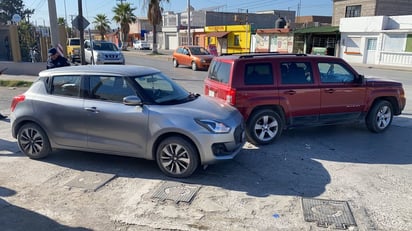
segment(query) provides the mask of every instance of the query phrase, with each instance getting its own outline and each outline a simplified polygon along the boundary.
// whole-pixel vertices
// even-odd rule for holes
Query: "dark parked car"
[[[393,116],[401,114],[406,101],[403,87],[401,83],[379,79],[367,78],[359,74],[347,63],[342,59],[329,56],[294,54],[255,54],[232,55],[215,57],[212,62],[205,82],[204,91],[207,95],[223,99],[238,108],[246,120],[246,134],[249,141],[256,144],[269,144],[282,134],[283,129],[293,127],[326,125],[342,123],[365,122],[368,129],[374,132],[383,132],[390,126]]]
[[[188,177],[200,166],[234,158],[242,148],[245,142],[243,122],[243,118],[237,109],[221,100],[202,95],[190,93],[156,69],[138,66],[99,65],[89,65],[58,68],[40,72],[39,77],[25,93],[14,97],[11,107],[12,136],[16,138],[21,151],[31,158],[36,159],[45,157],[55,149],[67,149],[136,157],[157,161],[158,166],[166,175],[174,177]]]

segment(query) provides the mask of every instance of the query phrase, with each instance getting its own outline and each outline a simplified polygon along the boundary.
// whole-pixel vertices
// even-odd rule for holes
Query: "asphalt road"
[[[198,171],[189,179],[179,180],[164,177],[153,162],[131,158],[70,151],[57,151],[42,161],[31,160],[22,155],[10,133],[10,125],[7,121],[0,121],[0,215],[1,230],[58,230],[249,230],[325,230],[315,222],[304,221],[308,216],[302,202],[311,199],[322,199],[324,204],[311,207],[310,212],[320,219],[331,219],[338,223],[344,218],[340,205],[344,202],[348,204],[356,225],[349,226],[350,230],[412,230],[410,219],[412,215],[412,154],[411,150],[412,112],[409,99],[404,115],[395,118],[392,127],[383,134],[371,134],[363,124],[346,126],[334,126],[289,130],[274,144],[257,147],[248,143],[235,160],[213,165]],[[128,62],[141,65],[156,66],[191,91],[202,92],[202,82],[206,72],[194,72],[188,68],[173,68],[171,62],[164,58],[142,58],[135,54],[129,54]],[[86,172],[115,175],[113,179],[95,191],[73,186],[70,183]],[[360,73],[389,76],[403,82],[407,91],[407,97],[411,100],[412,84],[409,78],[411,72],[359,67]],[[176,191],[178,195],[185,194],[194,188],[194,197],[188,202],[179,202],[169,199],[164,200],[153,196],[166,182],[175,185],[164,191]],[[24,89],[0,88],[0,108],[9,107],[10,96],[21,93]],[[92,177],[81,177],[79,181],[99,182]],[[335,229],[333,225],[328,229]]]

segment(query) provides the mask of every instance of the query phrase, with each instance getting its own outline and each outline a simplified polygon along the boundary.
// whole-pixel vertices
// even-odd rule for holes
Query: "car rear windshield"
[[[215,60],[213,60],[210,66],[209,71],[208,78],[216,81],[224,83],[228,83],[230,76],[231,64],[229,63],[220,62]]]
[[[73,45],[71,46],[76,45],[74,46],[80,45],[80,40],[78,39],[71,39],[70,41],[70,45]]]

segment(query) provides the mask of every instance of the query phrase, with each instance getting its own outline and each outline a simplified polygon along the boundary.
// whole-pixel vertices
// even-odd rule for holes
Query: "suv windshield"
[[[118,49],[115,44],[111,43],[94,43],[93,48],[95,50],[113,51],[118,51]]]
[[[133,79],[142,89],[146,96],[153,101],[159,104],[176,104],[185,102],[192,99],[191,94],[182,87],[178,85],[171,80],[163,74],[159,72],[160,73],[155,73],[148,75],[138,76]]]

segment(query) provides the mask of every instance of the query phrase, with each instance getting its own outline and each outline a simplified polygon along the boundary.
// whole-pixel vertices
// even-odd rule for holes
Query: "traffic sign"
[[[81,18],[78,16],[76,16],[72,21],[72,26],[79,30],[81,29],[85,30],[84,29],[90,24],[89,21],[87,21],[87,19],[83,17]],[[83,28],[80,28],[80,20],[82,20]]]

